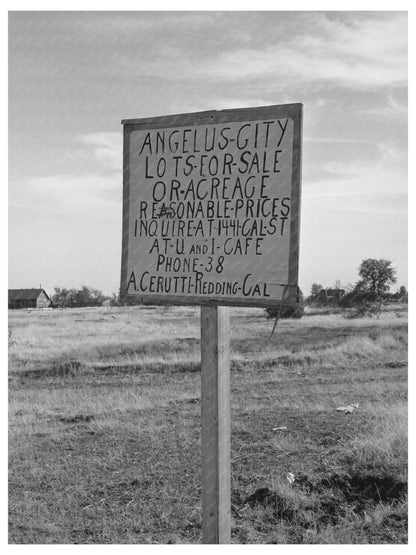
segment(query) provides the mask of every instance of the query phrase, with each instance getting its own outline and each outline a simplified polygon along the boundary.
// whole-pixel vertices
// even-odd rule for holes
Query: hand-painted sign
[[[208,112],[123,121],[124,127],[124,170],[122,262],[121,293],[124,298],[139,298],[146,302],[264,306],[278,305],[284,297],[296,297],[299,248],[302,104],[291,104],[257,108]]]

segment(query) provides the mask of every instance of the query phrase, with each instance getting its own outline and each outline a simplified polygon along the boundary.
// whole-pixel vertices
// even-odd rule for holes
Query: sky
[[[9,157],[8,224],[9,288],[43,287],[50,295],[55,287],[79,287],[84,284],[110,294],[119,290],[121,255],[122,167],[122,119],[219,109],[262,106],[299,102],[304,104],[299,286],[308,295],[314,282],[330,288],[339,280],[344,287],[357,281],[360,262],[368,257],[390,259],[397,272],[397,285],[407,285],[407,12],[390,11],[204,12],[73,12],[9,12]]]

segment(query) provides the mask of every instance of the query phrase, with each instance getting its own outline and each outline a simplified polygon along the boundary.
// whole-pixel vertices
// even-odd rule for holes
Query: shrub
[[[363,309],[370,308],[377,300],[377,295],[373,293],[369,292],[357,288],[352,291],[344,296],[339,302],[339,306],[343,308],[358,308]]]
[[[282,304],[281,307],[268,307],[264,309],[267,315],[267,318],[276,318],[278,317],[284,319],[299,319],[303,317],[304,313],[304,297],[301,289],[298,286],[297,291],[297,299],[295,304]]]
[[[381,309],[382,299],[374,293],[357,288],[342,298],[339,304],[342,308],[346,309],[344,313],[344,318],[357,318],[377,315],[379,317]]]
[[[346,309],[343,313],[343,318],[350,319],[360,318],[367,317],[373,317],[373,316],[376,311],[372,308],[369,310],[363,307],[358,307],[360,308],[354,308]]]
[[[299,319],[303,317],[304,313],[304,307],[302,303],[297,305],[282,305],[282,308],[276,307],[267,307],[265,310],[268,318],[276,318],[278,317],[282,319]]]

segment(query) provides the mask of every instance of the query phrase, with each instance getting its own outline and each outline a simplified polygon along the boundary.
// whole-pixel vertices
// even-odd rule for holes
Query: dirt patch
[[[276,515],[279,519],[294,520],[295,512],[286,499],[275,492],[266,487],[264,488],[259,488],[244,501],[244,504],[246,504],[253,508],[257,505],[260,505],[264,507],[272,507]]]
[[[334,487],[340,490],[348,502],[357,503],[357,510],[361,511],[365,509],[366,505],[370,503],[390,503],[401,499],[407,494],[407,484],[396,479],[390,476],[383,477],[371,475],[359,476],[360,475],[341,477],[336,475],[326,479],[321,480],[322,487]]]
[[[390,361],[386,363],[385,362],[385,366],[389,368],[405,368],[408,366],[408,362],[406,361]]]
[[[350,505],[353,511],[358,514],[362,514],[368,507],[381,503],[388,503],[393,504],[402,500],[407,495],[407,483],[401,481],[391,476],[361,475],[347,475],[334,474],[314,482],[310,481],[307,476],[299,476],[296,480],[296,486],[306,491],[311,494],[316,494],[326,496],[329,492],[335,498],[339,499],[345,504]]]
[[[234,492],[232,498],[235,514],[239,514],[242,506],[267,509],[277,521],[285,521],[307,530],[312,522],[321,527],[338,524],[341,519],[352,512],[360,516],[364,515],[366,510],[380,503],[388,503],[394,506],[396,502],[403,500],[407,493],[407,484],[389,476],[383,477],[370,475],[362,476],[354,476],[334,474],[315,481],[310,480],[307,475],[297,476],[293,488],[299,492],[299,496],[285,496],[266,487],[260,488],[243,500],[238,492]],[[399,514],[395,522],[396,526],[403,526],[403,516]],[[389,515],[390,520],[395,518]]]
[[[307,475],[301,475],[296,478],[296,485],[310,492],[323,493],[325,490],[337,488],[345,497],[349,501],[361,500],[371,502],[389,502],[401,499],[407,492],[407,484],[390,476],[360,475],[334,474],[314,482],[310,481]]]
[[[92,415],[76,415],[73,417],[63,417],[59,418],[60,421],[64,423],[73,423],[90,422],[96,418]]]

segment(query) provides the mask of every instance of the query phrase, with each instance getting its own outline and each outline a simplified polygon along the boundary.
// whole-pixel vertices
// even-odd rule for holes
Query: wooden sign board
[[[289,104],[246,109],[215,111],[122,121],[124,128],[123,225],[121,294],[125,302],[134,299],[146,303],[252,306],[275,306],[281,304],[283,296],[295,302],[297,295],[300,207],[302,104]]]

